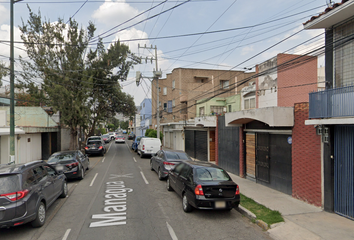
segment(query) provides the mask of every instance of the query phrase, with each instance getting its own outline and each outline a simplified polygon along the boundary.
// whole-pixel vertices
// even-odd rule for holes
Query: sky
[[[321,0],[194,0],[185,1],[175,0],[59,0],[24,0],[14,4],[15,41],[21,42],[19,26],[28,20],[29,15],[28,6],[36,13],[40,10],[42,17],[52,22],[63,19],[66,23],[71,16],[84,28],[88,27],[89,22],[93,22],[97,28],[96,35],[100,36],[107,47],[113,42],[119,40],[123,43],[128,45],[132,53],[143,58],[155,58],[155,50],[140,48],[144,46],[157,48],[158,67],[162,72],[164,77],[175,68],[187,68],[233,70],[255,69],[255,65],[274,57],[279,53],[302,54],[324,45],[324,30],[304,30],[303,23],[325,10],[327,0]],[[156,65],[155,61],[146,63],[144,61],[130,70],[127,80],[121,83],[123,91],[133,96],[136,105],[140,105],[144,98],[151,98],[151,78]],[[0,61],[9,66],[10,47],[8,43],[10,39],[10,0],[0,0]],[[15,43],[15,60],[19,55],[26,57],[24,46],[20,43]],[[143,78],[137,87],[135,82],[136,71],[141,71]],[[318,66],[324,66],[324,57],[319,57]],[[20,70],[20,65],[15,61],[15,69]],[[3,85],[9,84],[7,79],[3,79]]]

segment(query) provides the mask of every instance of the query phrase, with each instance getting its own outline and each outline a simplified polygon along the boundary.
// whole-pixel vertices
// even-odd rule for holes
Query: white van
[[[150,155],[150,156],[155,154],[161,149],[162,145],[160,139],[156,138],[141,138],[140,142],[138,146],[138,151],[136,152],[140,155],[141,159],[144,155]]]

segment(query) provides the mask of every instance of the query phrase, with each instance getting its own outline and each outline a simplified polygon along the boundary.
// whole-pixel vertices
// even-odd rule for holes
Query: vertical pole
[[[10,3],[10,151],[9,162],[14,164],[15,160],[15,142],[14,138],[15,134],[14,128],[15,124],[14,123],[14,29],[13,25],[14,25],[13,15],[14,9],[13,10],[14,4],[14,0],[11,0]]]
[[[158,80],[159,82],[159,77],[156,77],[156,82],[157,98],[157,138],[160,139],[160,123],[159,106],[159,85]],[[157,52],[157,48],[155,45],[155,55],[156,67],[156,71],[158,71],[158,65]]]

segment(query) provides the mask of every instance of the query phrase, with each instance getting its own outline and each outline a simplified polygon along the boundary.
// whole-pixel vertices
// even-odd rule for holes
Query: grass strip
[[[269,225],[276,223],[283,222],[284,220],[279,211],[274,211],[260,204],[259,204],[252,199],[245,196],[246,195],[240,194],[241,200],[240,205],[247,209],[256,215],[257,219],[263,221]]]

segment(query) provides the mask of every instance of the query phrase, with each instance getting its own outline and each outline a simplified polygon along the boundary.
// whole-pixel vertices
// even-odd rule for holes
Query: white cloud
[[[7,22],[9,19],[9,11],[2,5],[0,5],[0,24]]]
[[[112,23],[117,24],[119,24],[137,15],[139,12],[138,10],[132,7],[128,4],[122,1],[117,2],[113,0],[107,0],[98,8],[100,9],[95,10],[92,16],[94,18],[98,20],[98,21],[107,25],[111,25]]]
[[[247,46],[243,48],[242,47],[241,54],[242,56],[246,55],[254,51],[254,47],[252,46]]]

